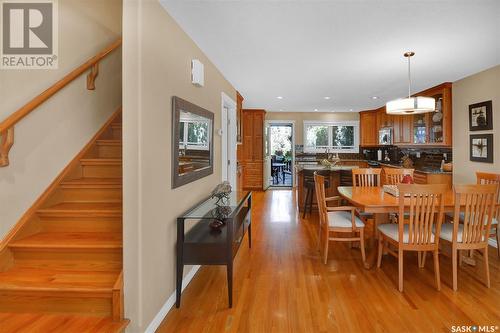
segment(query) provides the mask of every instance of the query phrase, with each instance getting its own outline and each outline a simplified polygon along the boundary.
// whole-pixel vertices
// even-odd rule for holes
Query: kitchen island
[[[327,197],[337,196],[338,192],[337,187],[342,185],[345,186],[352,186],[352,169],[360,167],[357,163],[349,163],[352,165],[342,165],[347,163],[344,161],[335,166],[330,167],[326,167],[322,165],[312,165],[296,166],[295,168],[297,176],[297,193],[298,197],[299,211],[303,211],[307,188],[304,185],[304,171],[311,171],[326,170],[330,172],[328,178],[330,186],[325,191]],[[317,209],[315,192],[313,194],[313,210]]]

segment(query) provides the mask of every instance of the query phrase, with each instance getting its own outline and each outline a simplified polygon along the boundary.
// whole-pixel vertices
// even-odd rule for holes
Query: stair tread
[[[122,163],[122,159],[118,158],[84,158],[79,161],[83,164],[112,164],[117,165]]]
[[[57,291],[61,292],[68,291],[111,292],[120,272],[118,271],[99,271],[95,272],[71,270],[62,270],[48,269],[32,268],[21,266],[15,266],[4,272],[0,272],[0,290],[10,290],[21,291],[25,290],[40,291]]]
[[[103,232],[96,233],[90,232],[42,232],[14,241],[8,245],[9,247],[18,248],[97,248],[104,249],[122,248],[122,237],[121,233]]]
[[[7,333],[20,332],[49,332],[53,333],[74,332],[88,332],[115,333],[123,332],[129,321],[127,319],[120,321],[114,321],[109,317],[85,316],[81,315],[53,314],[29,313],[20,313],[4,312],[0,314],[0,322],[1,332]]]
[[[98,145],[122,145],[122,140],[116,139],[100,139],[96,141]]]
[[[78,178],[80,179],[75,179],[67,180],[61,183],[61,185],[122,185],[122,179],[120,178]]]

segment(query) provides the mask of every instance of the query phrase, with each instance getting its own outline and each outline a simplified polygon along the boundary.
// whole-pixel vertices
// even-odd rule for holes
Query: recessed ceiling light
[[[373,96],[371,98],[374,100],[376,100],[380,97],[376,96]]]
[[[283,109],[279,109],[279,111],[283,111]]]
[[[277,96],[277,99],[281,99],[280,100],[284,98],[281,96]]]
[[[328,96],[325,96],[324,98],[325,100],[329,100],[332,98]]]
[[[349,111],[353,111],[353,109],[349,109]]]
[[[314,109],[314,111],[318,111],[318,109]]]

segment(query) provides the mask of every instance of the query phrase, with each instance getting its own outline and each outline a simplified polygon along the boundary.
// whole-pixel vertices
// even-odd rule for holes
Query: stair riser
[[[106,187],[76,187],[68,187],[64,186],[58,189],[61,200],[66,202],[77,201],[102,202],[118,202],[122,201],[122,191],[121,187],[112,187],[114,186]]]
[[[97,148],[98,156],[101,158],[122,158],[122,149],[121,145],[98,145]]]
[[[60,260],[34,260],[30,258],[22,259],[17,259],[15,262],[16,265],[28,267],[33,268],[55,270],[64,270],[92,272],[107,272],[114,271],[119,272],[122,268],[122,261],[101,261],[81,260],[77,262],[73,261],[69,261],[65,262]]]
[[[34,292],[0,291],[0,312],[21,312],[25,313],[29,312],[52,313],[73,313],[77,314],[84,313],[87,315],[104,316],[110,316],[112,312],[112,303],[111,294],[107,295],[94,295],[90,293],[86,295],[75,296],[76,293],[42,292]]]
[[[113,139],[122,139],[122,128],[120,127],[116,127],[118,128],[112,128],[112,133]]]
[[[52,261],[56,266],[58,261],[72,261],[76,265],[81,261],[83,266],[91,264],[90,262],[109,262],[111,263],[122,262],[122,253],[121,249],[117,250],[116,249],[110,250],[105,249],[93,250],[56,249],[23,248],[11,248],[14,261],[19,260],[35,260]],[[66,267],[66,262],[62,266]]]
[[[56,217],[44,217],[40,218],[43,231],[48,232],[122,232],[122,223],[121,218],[104,218],[106,217],[99,218],[77,217],[70,218],[62,217],[64,218]]]
[[[89,178],[122,178],[122,165],[82,165],[82,176]]]

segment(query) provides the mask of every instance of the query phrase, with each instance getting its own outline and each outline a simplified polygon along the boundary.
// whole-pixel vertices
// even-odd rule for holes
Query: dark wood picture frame
[[[172,162],[172,188],[176,188],[189,183],[205,177],[213,173],[214,165],[214,151],[213,147],[214,135],[214,113],[187,101],[179,97],[175,96],[172,99],[172,154],[171,158]],[[191,172],[184,175],[179,175],[179,147],[180,125],[180,116],[181,110],[195,114],[209,119],[210,123],[210,131],[209,136],[210,140],[209,145],[209,163],[210,167]]]
[[[470,135],[470,161],[489,163],[493,163],[494,159],[493,152],[493,134],[473,134],[475,135]],[[481,139],[486,140],[486,157],[483,157],[473,156],[473,141],[476,139]]]
[[[493,116],[492,107],[492,101],[491,100],[483,102],[469,105],[469,131],[474,131],[493,130],[493,123],[492,114]],[[473,124],[474,117],[476,117],[475,124]],[[478,111],[481,115],[477,115]],[[478,122],[477,119],[482,119]]]

